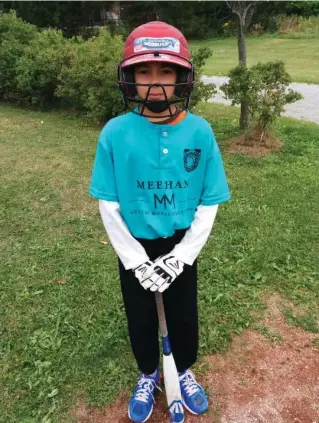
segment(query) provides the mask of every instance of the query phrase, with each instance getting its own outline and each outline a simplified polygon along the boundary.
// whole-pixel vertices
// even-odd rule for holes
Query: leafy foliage
[[[48,30],[44,30],[38,33],[28,46],[25,47],[23,55],[18,61],[16,71],[17,88],[23,97],[35,104],[40,104],[41,106],[54,104],[56,100],[54,96],[58,81],[58,77],[61,72],[63,65],[68,66],[72,45],[76,40],[68,40],[64,38],[61,31],[52,29]]]
[[[120,60],[123,46],[121,38],[117,36],[112,37],[106,29],[101,29],[98,36],[91,38],[85,42],[74,44],[70,59],[70,63],[63,65],[61,73],[59,77],[59,84],[56,93],[58,97],[62,97],[67,101],[78,111],[83,112],[88,116],[97,121],[105,121],[117,115],[123,108],[117,85],[117,66]]]
[[[277,32],[280,34],[287,34],[296,36],[297,35],[302,35],[310,37],[318,37],[319,33],[319,16],[315,17],[316,16],[309,17],[281,15],[277,17]]]
[[[25,46],[29,44],[35,37],[37,33],[37,28],[33,25],[24,23],[23,20],[17,17],[15,12],[5,13],[0,12],[0,98],[8,98],[15,94],[16,88],[17,63],[23,52]]]
[[[203,68],[205,64],[207,59],[212,55],[212,51],[208,48],[200,48],[199,50],[192,54],[192,60],[195,70],[195,86],[192,97],[191,107],[195,107],[199,101],[206,101],[216,93],[216,88],[215,84],[210,83],[205,85],[201,79],[202,74],[203,72]]]
[[[34,2],[12,1],[5,1],[2,6],[5,12],[12,9],[16,11],[18,17],[22,18],[25,21],[35,25],[40,28],[54,28],[63,30],[64,36],[71,37],[74,35],[79,35],[80,29],[90,24],[90,16],[92,13],[99,14],[101,6],[101,2],[92,1],[88,2],[82,1],[74,1],[70,2],[64,1],[40,1]]]
[[[225,1],[215,1],[211,2],[205,1],[162,1],[158,2],[152,1],[135,1],[133,2],[121,2],[121,24],[112,26],[112,21],[106,22],[109,26],[110,32],[120,33],[126,35],[135,27],[150,20],[160,19],[176,26],[183,31],[186,37],[190,37],[194,39],[202,39],[214,36],[228,36],[233,34],[232,22],[234,18]],[[7,1],[0,4],[4,11],[15,10],[18,17],[39,27],[62,29],[65,36],[70,37],[83,34],[89,27],[100,23],[101,7],[107,8],[111,7],[113,2],[83,1],[28,2],[18,1]],[[277,28],[277,17],[281,15],[310,17],[319,15],[319,2],[305,1],[266,1],[260,2],[255,13],[253,25],[257,24],[265,30],[275,32]]]
[[[302,98],[300,94],[292,90],[287,88],[291,80],[290,76],[286,71],[283,61],[274,61],[276,62],[259,63],[249,69],[238,67],[231,70],[229,74],[230,79],[228,83],[223,85],[221,88],[228,98],[232,100],[232,105],[239,105],[243,101],[247,103],[251,115],[256,129],[260,132],[261,140],[265,134],[274,122],[282,113],[286,104],[292,103]]]
[[[117,85],[117,66],[121,59],[123,47],[122,37],[113,35],[105,28],[99,28],[95,30],[96,35],[86,40],[82,37],[64,38],[62,30],[48,29],[38,30],[35,26],[25,23],[13,13],[0,15],[0,33],[2,37],[0,43],[0,79],[1,85],[0,94],[3,99],[12,100],[46,108],[59,107],[66,107],[76,112],[83,113],[96,122],[104,122],[123,111],[122,100]],[[196,84],[192,105],[196,105],[198,101],[208,99],[214,91],[214,85],[205,85],[199,80],[206,60],[211,54],[210,49],[204,48],[197,51],[194,55],[193,60],[196,71]]]

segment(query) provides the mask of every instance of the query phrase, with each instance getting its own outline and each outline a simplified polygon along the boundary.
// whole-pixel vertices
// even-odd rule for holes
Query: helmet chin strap
[[[168,101],[164,100],[159,100],[161,101],[147,101],[146,100],[145,105],[151,112],[156,113],[161,113],[168,109],[170,109],[170,105]]]
[[[143,107],[145,107],[149,110],[154,113],[161,113],[168,109],[171,116],[173,116],[171,109],[171,104],[167,97],[164,86],[161,84],[150,84],[147,93],[146,98],[143,102]],[[153,101],[148,99],[150,92],[150,91],[152,87],[161,87],[165,98],[164,100]]]

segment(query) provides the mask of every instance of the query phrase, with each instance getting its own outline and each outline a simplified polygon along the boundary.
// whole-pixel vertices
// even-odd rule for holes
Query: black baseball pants
[[[170,343],[178,371],[182,372],[196,363],[198,348],[198,321],[197,298],[197,261],[191,266],[185,265],[184,270],[163,294],[163,299]],[[119,259],[119,269],[123,299],[125,308],[131,345],[136,360],[139,368],[142,373],[150,374],[154,372],[159,364],[158,320],[154,293],[143,288],[135,277],[132,270],[126,270]],[[186,230],[177,230],[172,237],[151,240],[143,239],[137,239],[144,247],[151,260],[154,260],[160,256],[169,253],[174,247],[184,237]]]

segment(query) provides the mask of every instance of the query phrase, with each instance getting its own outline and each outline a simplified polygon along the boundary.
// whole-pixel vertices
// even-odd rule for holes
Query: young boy
[[[132,32],[125,43],[123,59],[119,66],[119,86],[126,105],[133,101],[137,107],[132,111],[109,121],[102,130],[98,143],[90,190],[90,194],[99,200],[99,208],[106,231],[119,258],[119,271],[131,345],[140,373],[137,384],[130,399],[128,412],[131,420],[138,423],[146,421],[152,413],[155,393],[160,380],[159,365],[158,322],[154,291],[162,292],[171,347],[179,374],[183,403],[192,414],[200,414],[208,409],[208,401],[203,388],[199,385],[190,369],[197,359],[198,343],[197,282],[197,258],[211,231],[219,204],[229,200],[230,196],[220,152],[210,125],[205,119],[188,112],[188,106],[194,82],[194,72],[185,38],[179,30],[162,22],[156,21],[140,26]],[[182,413],[174,421],[183,421],[184,417]]]

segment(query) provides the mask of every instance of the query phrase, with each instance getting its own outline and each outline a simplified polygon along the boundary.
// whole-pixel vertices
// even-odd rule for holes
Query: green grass
[[[319,37],[315,38],[290,38],[284,37],[264,36],[266,37],[247,38],[247,62],[249,67],[260,61],[264,62],[276,60],[284,60],[287,70],[291,76],[294,82],[298,82],[319,83]],[[200,47],[207,47],[211,48],[213,53],[204,66],[203,73],[207,75],[227,75],[230,69],[238,65],[238,57],[237,42],[236,38],[226,38],[224,39],[214,39],[199,41],[191,41],[191,48],[195,51]]]
[[[73,421],[68,410],[82,396],[87,403],[103,407],[115,398],[120,390],[130,390],[136,378],[136,368],[130,349],[118,278],[116,257],[105,235],[96,203],[87,193],[99,128],[89,125],[78,119],[63,118],[57,114],[29,111],[0,105],[1,216],[0,353],[1,366],[0,375],[0,421],[4,423],[69,423]],[[259,298],[276,290],[294,303],[298,308],[285,311],[289,323],[318,332],[319,302],[317,243],[318,213],[318,158],[319,126],[282,118],[275,129],[286,144],[281,152],[262,158],[248,158],[241,155],[223,155],[233,200],[221,207],[212,234],[199,259],[200,351],[200,356],[228,350],[233,333],[239,334],[249,327],[256,325],[265,306]],[[197,108],[212,122],[223,152],[225,140],[237,134],[238,109],[202,103]],[[276,335],[261,327],[264,335],[276,340]]]

